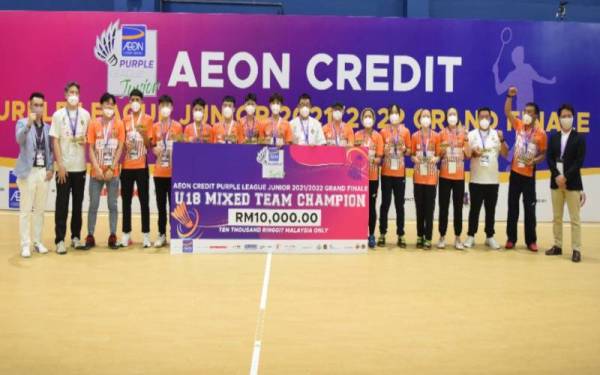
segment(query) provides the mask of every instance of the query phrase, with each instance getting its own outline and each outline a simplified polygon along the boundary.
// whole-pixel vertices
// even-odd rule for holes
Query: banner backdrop
[[[184,125],[190,121],[190,102],[199,95],[209,102],[208,115],[211,122],[220,119],[220,100],[228,93],[238,100],[237,117],[243,114],[241,103],[246,92],[255,92],[259,99],[258,116],[267,116],[268,96],[277,91],[286,98],[285,118],[293,116],[298,95],[307,91],[313,98],[312,114],[323,122],[327,121],[332,103],[339,100],[346,105],[344,120],[358,127],[359,112],[366,107],[374,107],[378,115],[377,128],[387,123],[387,106],[397,102],[403,109],[402,120],[411,130],[415,130],[415,114],[418,108],[432,108],[434,129],[441,128],[446,108],[456,107],[465,126],[472,129],[477,107],[488,106],[494,110],[492,126],[506,131],[510,143],[515,134],[507,125],[502,108],[507,89],[511,84],[519,89],[515,111],[521,110],[526,102],[536,101],[542,109],[541,124],[549,133],[559,128],[556,110],[562,102],[571,102],[577,111],[575,126],[580,133],[588,134],[584,184],[588,192],[597,189],[600,154],[592,152],[600,143],[592,135],[592,123],[600,114],[600,70],[596,67],[600,57],[600,25],[563,22],[522,22],[346,17],[70,12],[0,12],[0,47],[4,57],[0,61],[0,139],[1,185],[0,208],[8,208],[19,195],[10,195],[10,171],[18,151],[14,138],[14,122],[26,113],[27,98],[32,90],[45,92],[48,102],[47,121],[56,109],[64,105],[63,87],[68,80],[80,82],[83,107],[99,116],[98,98],[105,90],[123,96],[136,86],[146,94],[145,110],[156,117],[156,95],[170,94],[175,100],[175,115]],[[538,220],[552,220],[547,167],[542,163],[538,173]],[[581,213],[584,220],[600,221],[598,198],[588,193],[588,203]],[[500,191],[498,219],[504,219],[507,187],[503,185]],[[414,218],[410,182],[407,191],[407,218]],[[119,116],[128,111],[126,99],[119,99]],[[504,160],[501,167],[504,171],[508,164]]]

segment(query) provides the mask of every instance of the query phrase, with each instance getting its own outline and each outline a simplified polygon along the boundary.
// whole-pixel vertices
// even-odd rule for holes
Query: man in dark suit
[[[560,119],[561,131],[552,134],[547,152],[547,160],[551,173],[551,190],[553,209],[553,224],[554,246],[546,251],[546,255],[562,255],[562,235],[563,213],[565,201],[568,208],[571,223],[572,261],[578,263],[581,259],[581,241],[580,202],[583,189],[581,174],[586,150],[585,138],[572,129],[575,110],[571,105],[565,104],[560,107],[558,114]]]

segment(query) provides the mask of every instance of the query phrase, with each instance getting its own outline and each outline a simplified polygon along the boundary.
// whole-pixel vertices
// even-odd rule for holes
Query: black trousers
[[[381,176],[381,179],[382,199],[380,209],[379,229],[381,234],[384,235],[387,233],[388,223],[388,214],[392,199],[392,193],[393,195],[396,214],[396,234],[399,236],[404,236],[405,214],[404,210],[405,198],[405,177]]]
[[[535,211],[537,199],[536,200],[535,177],[527,177],[511,171],[509,183],[508,204],[507,231],[507,240],[516,243],[517,241],[517,225],[519,217],[519,204],[521,193],[523,196],[525,240],[527,245],[537,242],[536,227],[536,215]]]
[[[379,185],[379,180],[374,180],[376,181],[369,180],[369,236],[374,235],[377,220],[376,203]]]
[[[147,168],[143,168],[139,169],[123,169],[120,176],[121,186],[122,207],[123,215],[122,229],[124,233],[131,233],[131,210],[134,188],[134,183],[137,187],[138,193],[138,198],[140,203],[142,226],[142,233],[150,233],[150,227],[149,193],[149,172]]]
[[[465,180],[456,180],[443,178],[439,177],[439,232],[441,236],[445,236],[447,231],[448,221],[448,214],[450,201],[450,197],[452,196],[453,210],[453,216],[454,232],[455,236],[460,236],[462,231],[462,222],[463,218],[462,214],[463,200],[464,202]]]
[[[167,223],[168,213],[171,209],[171,199],[170,195],[171,191],[171,177],[154,177],[155,190],[156,196],[156,200],[158,212],[158,229],[160,235],[166,235],[166,227]],[[168,203],[168,211],[167,208],[167,201]]]
[[[495,219],[495,210],[498,198],[499,184],[485,184],[469,183],[469,188],[471,204],[470,208],[468,234],[470,236],[474,236],[478,229],[479,216],[482,205],[485,207],[485,231],[487,238],[492,237],[495,233],[494,229]]]
[[[436,196],[436,185],[427,185],[414,183],[414,197],[416,209],[417,229],[417,237],[425,237],[426,240],[431,241],[433,229],[433,221]]]
[[[71,239],[75,237],[80,238],[80,234],[82,225],[82,204],[84,195],[86,176],[86,171],[80,172],[68,172],[65,183],[59,183],[57,175],[56,180],[55,222],[55,244],[64,241],[66,233],[66,225],[68,216],[70,195],[72,195],[72,207],[70,227],[71,235]]]

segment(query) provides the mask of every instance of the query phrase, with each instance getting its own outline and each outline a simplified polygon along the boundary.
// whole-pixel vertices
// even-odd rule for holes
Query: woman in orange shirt
[[[356,133],[355,137],[355,145],[368,148],[369,174],[369,231],[368,244],[369,248],[374,248],[376,244],[374,233],[377,219],[376,204],[379,181],[379,167],[383,153],[383,140],[380,134],[373,129],[375,121],[375,111],[371,108],[365,108],[361,114],[361,122],[364,128]]]

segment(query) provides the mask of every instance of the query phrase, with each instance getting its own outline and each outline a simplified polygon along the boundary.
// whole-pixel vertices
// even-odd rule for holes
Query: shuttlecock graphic
[[[108,65],[116,66],[118,62],[118,58],[115,54],[115,43],[119,26],[119,19],[113,23],[109,24],[108,28],[102,32],[100,36],[97,36],[94,51],[96,58],[107,63]]]
[[[181,238],[187,238],[196,236],[200,218],[200,214],[196,208],[194,208],[190,211],[185,203],[181,201],[174,209],[171,213],[171,215],[178,223],[176,227],[177,234]]]
[[[190,228],[192,228],[194,224],[190,216],[186,206],[185,203],[181,202],[181,203],[177,205],[171,214],[173,218],[174,218],[185,227],[189,229]]]

